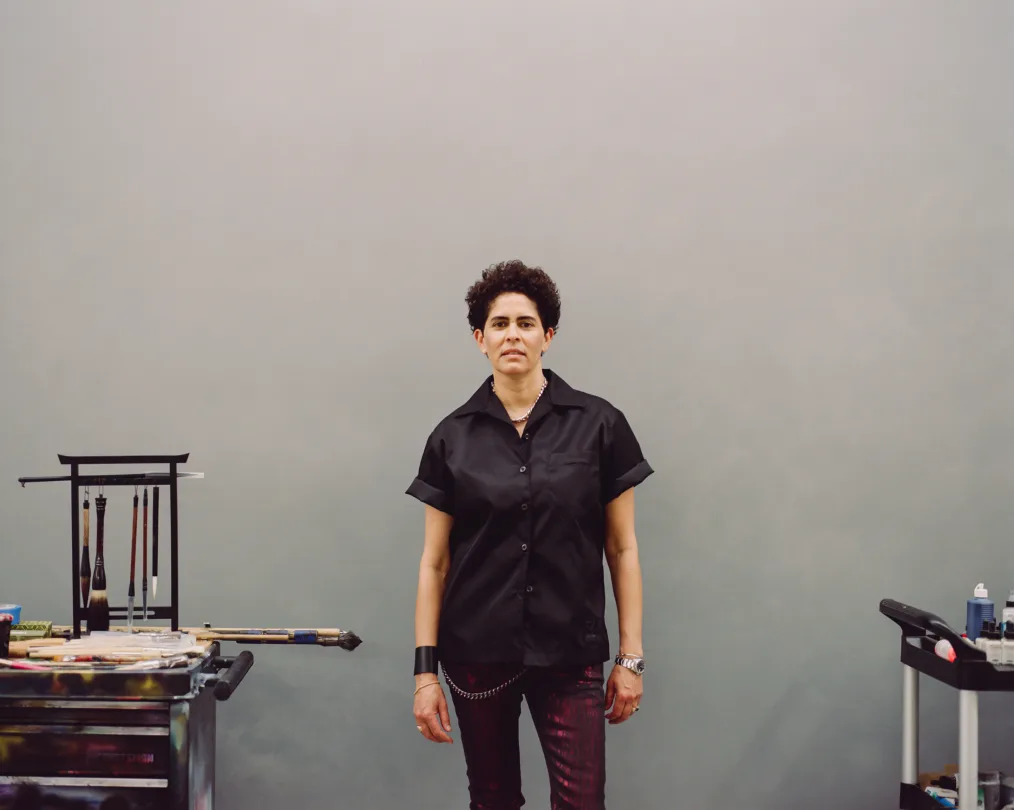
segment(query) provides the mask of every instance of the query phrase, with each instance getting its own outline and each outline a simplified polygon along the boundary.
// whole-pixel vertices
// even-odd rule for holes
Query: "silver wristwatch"
[[[645,667],[644,658],[639,656],[622,655],[618,654],[614,660],[615,664],[622,666],[634,672],[639,675],[643,674]]]

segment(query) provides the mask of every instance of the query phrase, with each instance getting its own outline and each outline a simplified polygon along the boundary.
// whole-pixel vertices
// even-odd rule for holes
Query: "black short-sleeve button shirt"
[[[466,403],[443,419],[427,439],[417,474],[406,493],[454,517],[450,541],[451,563],[446,582],[438,632],[438,656],[446,661],[519,663],[532,666],[602,662],[612,658],[605,620],[605,504],[627,489],[644,481],[652,471],[624,414],[604,399],[571,388],[563,379],[546,369],[547,387],[520,436],[487,379]]]

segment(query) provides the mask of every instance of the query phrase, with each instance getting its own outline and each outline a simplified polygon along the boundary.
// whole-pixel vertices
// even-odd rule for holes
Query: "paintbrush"
[[[208,645],[197,645],[182,651],[178,649],[166,650],[156,646],[148,646],[143,643],[136,645],[109,644],[105,646],[90,644],[79,652],[73,652],[78,648],[71,644],[68,649],[66,639],[54,638],[34,639],[10,643],[9,657],[13,659],[32,658],[48,659],[58,655],[72,655],[119,654],[123,653],[134,654],[143,651],[148,658],[153,654],[161,655],[194,654],[204,654]]]
[[[143,617],[146,621],[148,617],[147,610],[147,542],[148,504],[148,494],[147,487],[145,487],[144,494],[143,538],[142,542],[143,552],[143,560],[142,595]]]
[[[78,652],[69,652],[58,648],[48,649],[34,649],[29,652],[28,658],[32,660],[46,660],[84,662],[89,661],[100,662],[124,663],[165,659],[181,655],[192,657],[198,657],[207,653],[207,647],[195,646],[183,650],[139,649],[110,647],[89,649]]]
[[[233,641],[244,643],[254,643],[331,646],[336,646],[349,651],[356,649],[363,641],[352,631],[334,628],[218,628],[206,627],[182,627],[177,631],[170,631],[163,627],[135,627],[135,633],[189,634],[200,640]],[[65,626],[53,626],[52,631],[53,636],[69,636],[71,629]],[[119,626],[110,629],[125,632],[126,628]]]
[[[109,606],[106,587],[106,577],[104,565],[104,528],[106,504],[106,497],[101,494],[96,497],[95,502],[97,517],[97,546],[88,616],[88,632],[109,630]]]
[[[338,628],[280,629],[237,628],[181,628],[181,632],[189,633],[199,640],[230,641],[249,644],[314,645],[328,647],[336,646],[349,651],[356,649],[363,642],[355,633]]]
[[[153,492],[152,554],[152,591],[153,601],[157,596],[158,564],[158,534],[159,512],[159,487],[154,485]]]
[[[14,642],[10,642],[8,654],[10,658],[25,658],[31,649],[36,648],[46,648],[56,646],[62,644],[64,640],[57,638],[41,638]]]
[[[21,670],[25,670],[42,671],[51,669],[51,666],[32,664],[18,660],[6,659],[0,659],[0,667]]]
[[[133,629],[135,594],[135,571],[136,549],[137,529],[138,507],[138,495],[135,487],[135,494],[133,498],[133,508],[130,561],[130,568],[128,592],[128,607],[127,611],[128,625],[128,630]]]
[[[83,506],[82,539],[83,544],[79,575],[83,608],[87,608],[91,579],[90,554],[89,547],[90,525],[90,516],[89,493],[86,488]]]

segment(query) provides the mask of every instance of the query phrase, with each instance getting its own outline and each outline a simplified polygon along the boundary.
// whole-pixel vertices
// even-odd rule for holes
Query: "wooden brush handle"
[[[147,541],[148,533],[148,492],[146,487],[144,493],[144,508],[143,523],[142,546],[142,553],[143,561],[142,565],[143,573],[143,577],[147,579],[148,563]]]
[[[104,531],[105,515],[107,499],[104,496],[100,495],[95,498],[95,504],[97,520],[97,533],[96,531],[97,542],[96,557],[97,561],[103,557],[104,547]]]
[[[90,511],[88,498],[85,498],[83,505],[83,513],[82,530],[83,546],[86,550],[89,546],[90,526]]]
[[[158,541],[159,519],[159,486],[153,487],[153,504],[152,527],[152,573],[154,577],[158,577]]]
[[[195,646],[181,650],[170,651],[164,650],[143,650],[111,646],[109,647],[93,647],[86,650],[61,649],[57,647],[51,648],[38,648],[31,650],[28,656],[31,659],[54,660],[67,656],[81,660],[97,660],[127,662],[133,662],[147,660],[154,660],[182,655],[194,657],[203,655],[207,652],[207,648],[203,646]]]
[[[271,636],[275,635],[284,636],[291,640],[311,635],[320,638],[338,638],[344,635],[346,631],[336,628],[216,628],[195,628],[190,631],[194,633],[203,632],[213,632],[221,634],[249,636],[266,635]]]
[[[41,648],[57,646],[64,643],[64,639],[54,638],[41,638],[19,641],[14,641],[10,642],[9,658],[25,658],[33,648]]]

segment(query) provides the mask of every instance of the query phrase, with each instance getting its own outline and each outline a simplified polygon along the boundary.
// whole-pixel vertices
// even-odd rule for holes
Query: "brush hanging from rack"
[[[97,542],[95,564],[93,573],[91,597],[88,608],[88,632],[109,630],[110,620],[105,568],[104,563],[104,537],[105,517],[107,500],[100,486],[99,493],[95,500],[97,524]]]
[[[82,606],[87,607],[89,603],[89,596],[91,580],[90,554],[89,545],[90,521],[89,490],[86,486],[83,505],[82,528],[82,550],[79,576],[82,600]]]
[[[152,593],[153,601],[157,596],[158,566],[159,559],[158,554],[159,507],[159,485],[153,486],[153,501],[152,505],[153,509],[152,538]]]
[[[145,486],[143,505],[144,512],[143,517],[143,530],[142,549],[143,555],[142,594],[143,617],[146,621],[148,617],[148,584],[147,580],[148,560],[148,490]]]
[[[133,497],[133,505],[131,539],[130,566],[127,605],[128,603],[127,612],[128,628],[133,630],[135,594],[135,569],[138,513],[138,501],[137,486],[135,486],[135,493]]]

